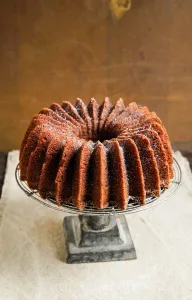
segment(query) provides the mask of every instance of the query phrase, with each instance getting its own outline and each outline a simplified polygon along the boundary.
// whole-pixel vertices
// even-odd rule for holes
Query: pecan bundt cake
[[[112,205],[123,210],[127,207],[129,201],[145,204],[146,196],[160,196],[160,188],[168,188],[173,174],[172,166],[173,162],[171,146],[168,135],[160,120],[154,112],[150,112],[146,107],[140,107],[134,102],[125,107],[122,98],[113,107],[108,97],[104,101],[100,107],[94,98],[86,105],[81,99],[77,99],[75,106],[66,101],[61,105],[54,103],[48,108],[42,109],[38,114],[34,116],[26,132],[21,145],[20,156],[20,179],[27,182],[29,188],[37,190],[42,198],[54,197],[59,206],[71,202],[81,211],[86,205],[92,205],[96,208],[102,209]]]

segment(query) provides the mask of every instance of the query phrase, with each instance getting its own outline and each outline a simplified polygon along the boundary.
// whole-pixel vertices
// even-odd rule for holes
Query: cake
[[[141,106],[132,101],[126,108],[122,99],[118,100],[114,106],[107,97],[100,106],[93,97],[87,105],[79,98],[74,105],[65,100],[61,105],[54,103],[48,108],[44,108],[34,116],[26,132],[21,145],[19,166],[20,170],[20,179],[26,182],[31,189],[36,190],[43,199],[51,197],[55,199],[58,205],[63,205],[70,203],[82,211],[87,205],[101,210],[110,206],[125,210],[129,202],[144,205],[147,197],[159,197],[161,189],[167,189],[173,176],[173,160],[171,147],[168,135],[161,121],[155,113],[149,111],[147,107]]]

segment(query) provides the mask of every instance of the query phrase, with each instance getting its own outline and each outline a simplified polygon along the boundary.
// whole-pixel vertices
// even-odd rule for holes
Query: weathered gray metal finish
[[[117,216],[119,217],[111,216],[69,216],[64,219],[64,227],[66,247],[66,259],[67,263],[80,263],[97,262],[120,261],[125,260],[136,259],[136,252],[129,230],[126,220],[124,216]]]

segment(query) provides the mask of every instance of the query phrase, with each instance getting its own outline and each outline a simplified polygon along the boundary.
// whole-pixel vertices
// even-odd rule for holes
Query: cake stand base
[[[124,216],[117,216],[117,217],[109,215],[97,216],[89,216],[82,215],[78,216],[70,216],[64,218],[64,228],[66,247],[66,262],[71,264],[76,263],[104,262],[115,261],[123,261],[127,260],[136,259],[136,252],[130,233],[126,220]]]

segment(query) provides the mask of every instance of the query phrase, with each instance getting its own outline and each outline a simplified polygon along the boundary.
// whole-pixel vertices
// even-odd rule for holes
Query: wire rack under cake
[[[24,191],[26,195],[35,200],[46,206],[56,210],[77,214],[96,215],[107,215],[105,214],[115,215],[135,213],[146,209],[161,203],[171,197],[175,193],[179,186],[181,182],[181,170],[178,162],[174,159],[173,167],[174,171],[174,177],[171,181],[170,187],[167,189],[161,189],[161,193],[159,197],[147,197],[145,206],[138,203],[133,203],[133,201],[129,201],[126,210],[121,210],[113,206],[109,206],[104,209],[97,209],[93,206],[89,206],[85,207],[82,211],[76,208],[72,203],[66,204],[62,206],[58,206],[55,199],[53,198],[42,199],[36,190],[30,189],[26,182],[20,180],[20,176],[19,165],[17,165],[15,173],[16,180],[20,188]]]

